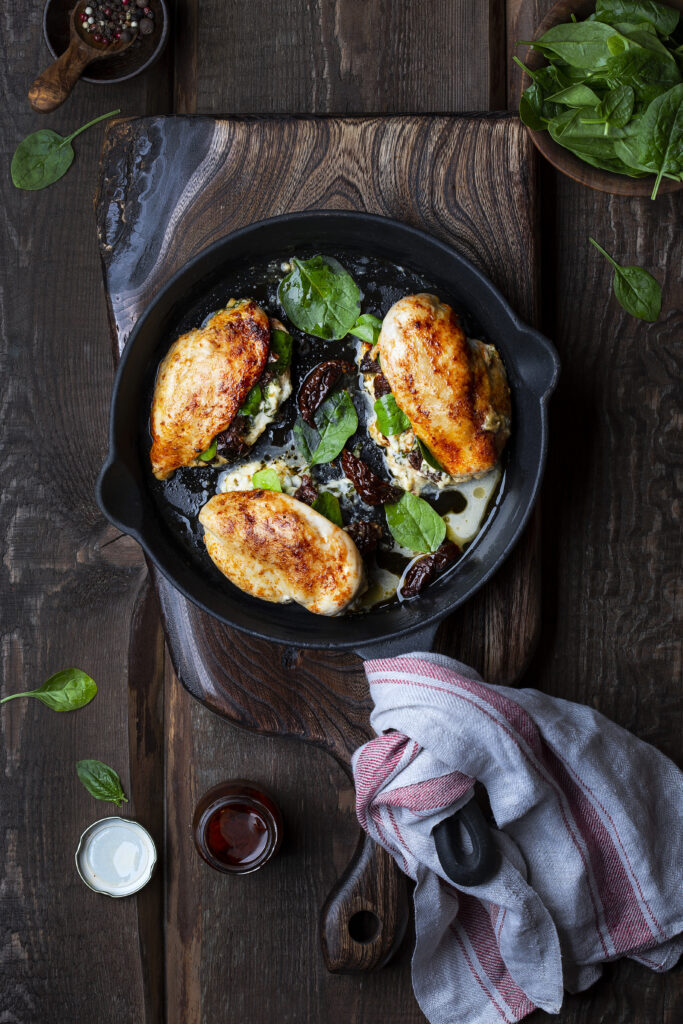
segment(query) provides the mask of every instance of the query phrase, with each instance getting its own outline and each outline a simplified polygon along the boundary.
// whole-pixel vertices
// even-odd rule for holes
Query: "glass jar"
[[[200,855],[213,869],[232,874],[244,874],[258,870],[273,857],[280,847],[282,836],[282,820],[280,812],[272,797],[258,785],[244,780],[229,780],[215,786],[204,794],[197,805],[193,818],[193,832],[195,844]]]

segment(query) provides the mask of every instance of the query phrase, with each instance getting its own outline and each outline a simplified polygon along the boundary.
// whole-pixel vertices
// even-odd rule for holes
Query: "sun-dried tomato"
[[[318,491],[310,475],[302,475],[302,482],[292,497],[310,506],[312,506],[318,495]]]
[[[413,597],[420,593],[427,584],[431,582],[449,566],[461,556],[461,550],[455,543],[445,540],[436,551],[416,561],[406,573],[401,590],[401,596],[405,598]]]
[[[375,397],[377,399],[391,393],[391,387],[386,377],[381,372],[373,379],[373,385]]]
[[[247,425],[246,417],[237,415],[228,428],[216,437],[217,452],[221,455],[229,459],[236,459],[242,456],[248,452],[250,447],[244,440],[245,429]]]
[[[298,405],[302,417],[310,426],[315,426],[314,413],[320,406],[343,374],[350,372],[354,369],[351,363],[341,360],[329,360],[320,364],[310,372],[302,384],[298,396]]]
[[[345,528],[347,532],[353,540],[361,555],[365,556],[370,554],[375,551],[382,535],[382,527],[378,523],[360,520],[349,523]]]
[[[359,367],[361,372],[366,373],[380,373],[380,364],[379,359],[373,359],[372,354],[374,349],[367,352],[362,359]]]
[[[372,506],[378,506],[386,503],[393,504],[400,500],[403,493],[401,489],[392,485],[377,475],[361,460],[345,449],[341,453],[342,468],[345,474],[352,483],[356,491],[365,503]]]
[[[423,458],[421,450],[418,448],[413,449],[408,453],[407,460],[410,466],[415,470],[419,470],[422,464]]]

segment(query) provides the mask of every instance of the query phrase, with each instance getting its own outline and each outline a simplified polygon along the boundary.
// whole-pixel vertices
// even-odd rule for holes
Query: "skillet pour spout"
[[[557,381],[560,365],[554,347],[542,334],[522,323],[493,284],[450,245],[397,221],[364,213],[331,210],[289,214],[249,225],[217,241],[189,262],[164,285],[136,324],[122,357],[114,384],[110,422],[109,452],[97,484],[97,502],[109,520],[140,543],[149,559],[184,596],[225,624],[262,638],[301,647],[354,650],[364,657],[429,649],[439,623],[483,586],[507,558],[525,527],[540,488],[548,444],[547,403]],[[215,306],[217,293],[227,300],[232,283],[256,266],[286,259],[302,251],[372,256],[409,269],[433,285],[440,297],[461,314],[470,334],[496,346],[506,367],[512,396],[512,434],[504,456],[504,476],[496,508],[483,530],[452,570],[434,582],[416,599],[377,608],[360,615],[331,618],[313,615],[297,605],[266,604],[238,590],[204,557],[203,544],[191,549],[161,515],[149,462],[146,434],[151,390],[157,366],[172,340],[190,324],[195,327]],[[199,485],[197,511],[210,495]],[[270,315],[282,315],[271,300]]]

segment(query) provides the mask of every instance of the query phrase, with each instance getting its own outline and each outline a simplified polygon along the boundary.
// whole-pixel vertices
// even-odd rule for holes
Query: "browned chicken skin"
[[[504,368],[496,349],[479,341],[467,339],[452,308],[428,293],[405,297],[394,304],[384,319],[376,351],[396,402],[410,420],[414,431],[448,473],[457,479],[485,473],[495,464],[510,434],[510,394]]]
[[[158,371],[150,417],[152,440],[150,458],[154,475],[161,480],[166,479],[179,467],[193,464],[200,453],[209,448],[215,436],[226,429],[234,419],[253,385],[258,381],[265,367],[269,349],[270,329],[268,317],[254,300],[243,300],[215,314],[204,327],[190,331],[172,344]]]
[[[201,510],[199,519],[204,529],[207,552],[220,571],[237,586],[248,593],[263,600],[280,603],[295,601],[316,614],[337,615],[365,588],[365,570],[360,554],[350,535],[306,504],[284,493],[260,490],[223,492],[210,499]]]

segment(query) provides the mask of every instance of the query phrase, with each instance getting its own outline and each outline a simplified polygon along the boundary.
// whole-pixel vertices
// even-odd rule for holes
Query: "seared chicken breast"
[[[410,420],[414,434],[423,442],[446,472],[457,481],[488,472],[496,463],[510,433],[510,393],[503,364],[495,347],[466,337],[452,308],[433,295],[424,293],[405,297],[394,304],[384,319],[375,353],[398,406]]]
[[[270,332],[268,317],[254,300],[242,300],[213,315],[203,328],[192,330],[175,341],[160,365],[155,385],[150,418],[152,441],[150,458],[154,475],[161,480],[168,478],[178,467],[194,464],[199,455],[210,447],[215,437],[232,423],[250,390],[261,377],[268,357]]]
[[[297,602],[315,614],[334,615],[341,613],[365,588],[365,573],[362,559],[353,541],[347,533],[307,505],[288,495],[276,491],[253,490],[222,493],[211,498],[200,512],[199,519],[204,529],[207,552],[220,571],[239,588],[255,597],[274,603]]]

